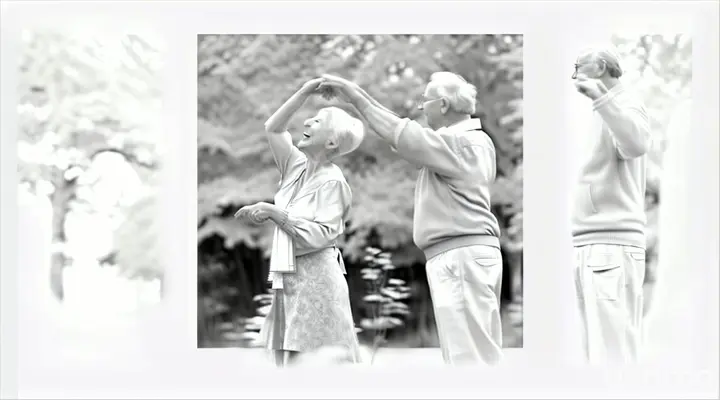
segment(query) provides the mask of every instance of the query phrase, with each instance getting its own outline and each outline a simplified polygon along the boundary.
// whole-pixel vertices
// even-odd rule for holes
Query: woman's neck
[[[310,176],[314,174],[318,170],[323,167],[330,164],[332,162],[328,158],[323,155],[321,156],[316,156],[314,157],[308,156],[307,160],[306,169],[306,176]]]

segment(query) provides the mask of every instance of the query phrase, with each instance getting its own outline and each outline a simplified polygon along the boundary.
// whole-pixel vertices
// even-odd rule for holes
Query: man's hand
[[[243,207],[236,212],[234,216],[235,218],[249,221],[253,223],[260,224],[268,220],[270,216],[268,208],[269,204],[264,202],[260,202],[253,205]]]
[[[598,79],[593,79],[582,76],[578,76],[578,78],[574,82],[575,87],[579,92],[594,101],[604,95],[608,90],[604,84]]]
[[[349,89],[359,89],[359,85],[351,81],[338,76],[333,75],[329,74],[323,74],[321,78],[323,79],[323,83],[332,83],[343,86]]]
[[[346,102],[354,104],[359,99],[363,97],[357,84],[346,79],[328,74],[324,74],[322,77],[322,82],[319,87],[319,90],[324,90],[331,89],[333,94],[336,95]]]

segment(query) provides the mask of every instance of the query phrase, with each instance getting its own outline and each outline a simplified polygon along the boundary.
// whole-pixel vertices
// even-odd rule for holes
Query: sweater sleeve
[[[422,165],[433,171],[446,176],[454,177],[462,174],[468,170],[467,161],[450,146],[437,131],[422,126],[417,122],[404,118],[398,124],[393,131],[390,143],[393,150],[406,160],[416,165]]]
[[[627,104],[621,100],[618,96],[609,93],[595,100],[593,107],[600,115],[609,128],[610,128],[612,139],[619,156],[623,159],[632,159],[646,154],[650,148],[652,140],[649,119],[645,108],[639,104]]]

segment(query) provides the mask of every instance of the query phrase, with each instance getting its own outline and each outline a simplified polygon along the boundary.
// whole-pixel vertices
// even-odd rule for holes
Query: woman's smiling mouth
[[[307,132],[303,132],[303,136],[306,138],[310,138],[310,136]]]

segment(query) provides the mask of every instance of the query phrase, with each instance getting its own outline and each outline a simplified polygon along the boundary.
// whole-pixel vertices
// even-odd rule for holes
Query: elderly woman
[[[341,255],[334,242],[343,232],[351,204],[352,194],[341,170],[332,160],[355,150],[363,140],[364,131],[362,123],[339,108],[331,107],[321,109],[315,116],[305,121],[303,136],[296,148],[286,127],[290,119],[312,94],[316,93],[322,78],[309,80],[272,115],[265,125],[271,150],[281,175],[279,189],[274,198],[274,204],[261,203],[241,208],[235,216],[258,223],[269,220],[275,224],[269,279],[272,283],[273,299],[271,310],[261,331],[267,349],[272,350],[277,366],[285,366],[301,352],[309,352],[326,347],[345,348],[354,363],[359,359],[359,347],[351,311],[348,286],[344,277],[345,269]]]

